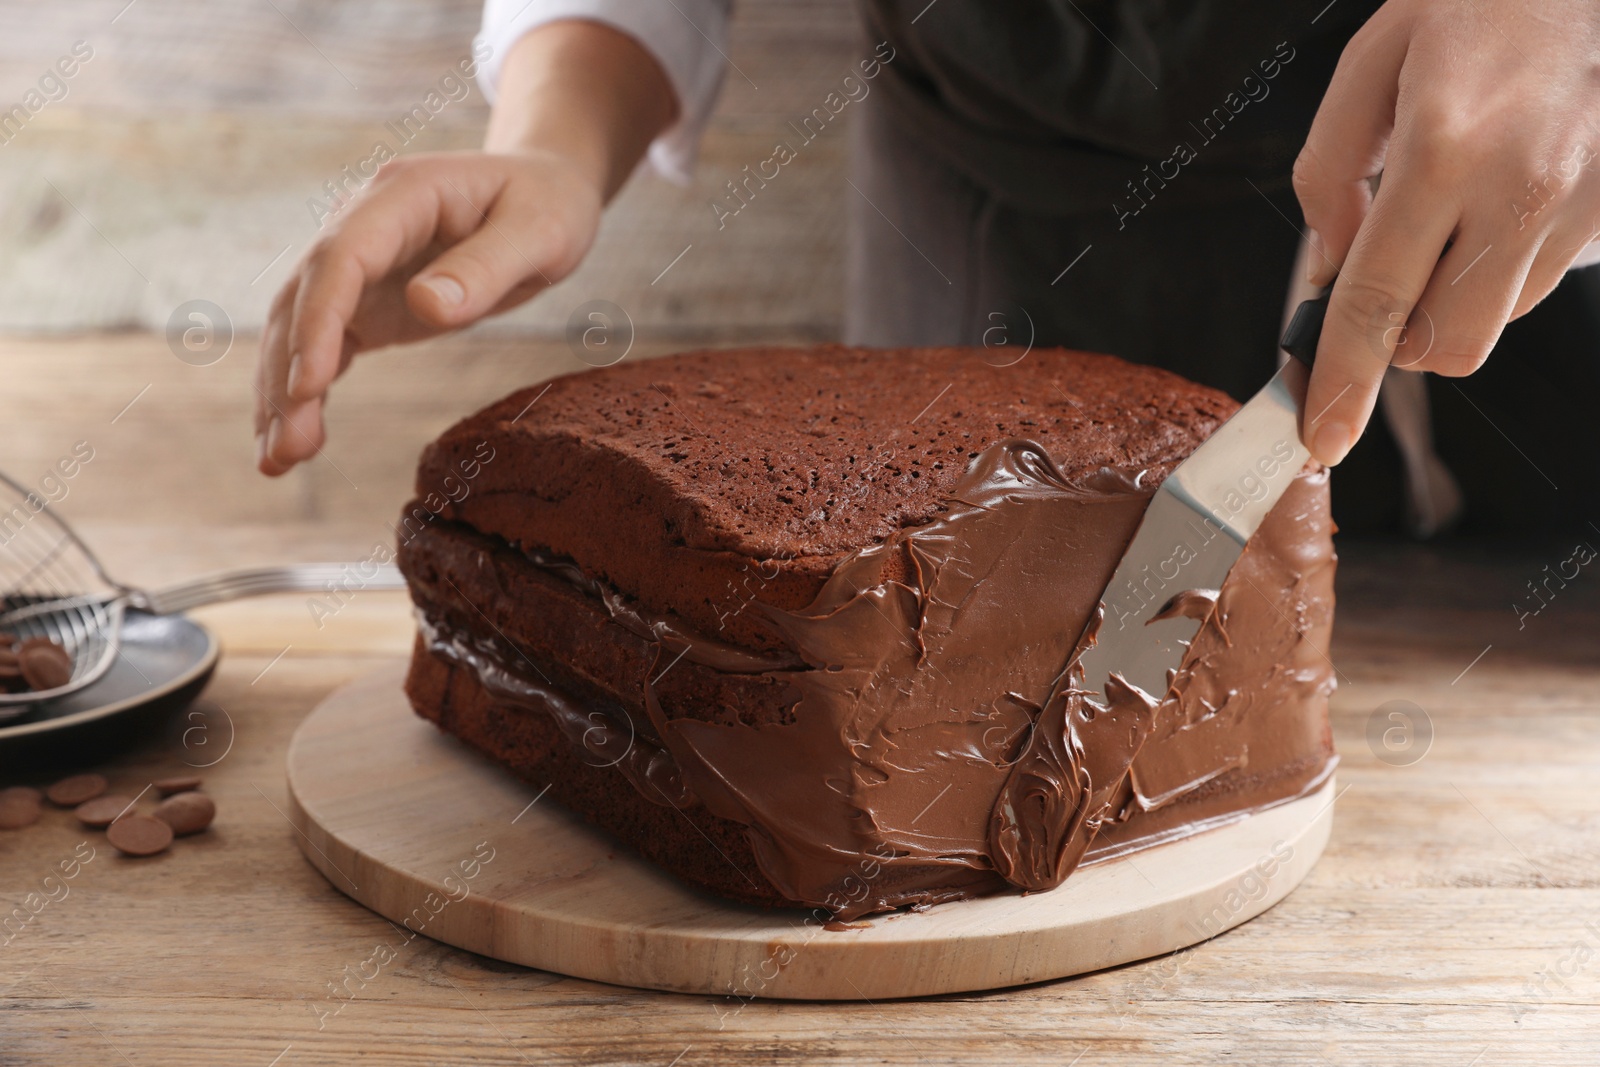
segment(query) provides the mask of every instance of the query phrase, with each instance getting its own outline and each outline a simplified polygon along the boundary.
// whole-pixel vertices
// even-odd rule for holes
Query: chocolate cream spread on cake
[[[604,768],[652,804],[707,814],[747,828],[751,856],[768,884],[784,900],[826,908],[841,918],[1011,889],[1038,891],[1057,887],[1079,865],[1190,834],[1310,792],[1333,770],[1323,706],[1334,675],[1326,654],[1333,559],[1324,470],[1307,469],[1263,525],[1220,590],[1172,588],[1164,611],[1202,622],[1167,690],[1156,702],[1113,677],[1108,711],[1086,703],[1077,661],[1100,625],[1100,597],[1153,492],[1179,457],[1136,467],[1105,466],[1065,476],[1041,443],[1011,436],[984,446],[947,491],[935,516],[842,555],[808,604],[792,608],[751,600],[776,647],[752,650],[702,632],[675,613],[653,611],[570,559],[537,544],[506,545],[516,564],[556,580],[650,652],[639,682],[637,709],[577,701],[500,631],[440,606],[452,598],[417,576],[419,547],[401,555],[416,592],[425,654],[468,675],[495,702],[549,718],[589,768]],[[666,712],[657,683],[681,662],[781,686],[786,714],[751,722]]]

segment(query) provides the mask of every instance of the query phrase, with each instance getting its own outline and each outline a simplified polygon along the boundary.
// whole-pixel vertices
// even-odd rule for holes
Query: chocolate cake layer
[[[790,499],[773,508],[746,477],[727,477],[720,496],[707,464],[725,443],[688,435],[674,446],[682,458],[651,468],[648,447],[622,448],[612,417],[600,412],[588,447],[571,403],[540,409],[558,387],[502,403],[454,428],[424,459],[415,514],[445,513],[403,528],[401,558],[424,624],[408,690],[418,711],[474,743],[687,879],[740,900],[808,902],[847,915],[1013,887],[1039,889],[1058,884],[1078,863],[1159,842],[1303,793],[1324,779],[1334,762],[1325,716],[1333,565],[1324,471],[1303,471],[1219,591],[1174,590],[1173,609],[1204,620],[1170,692],[1156,703],[1129,694],[1097,718],[1081,700],[1072,666],[1092,632],[1100,595],[1158,480],[1233,408],[1230,400],[1159,372],[1075,353],[1037,353],[1032,382],[1058,392],[1055,376],[1091,374],[1135,403],[1130,414],[1088,414],[1078,430],[1011,399],[983,439],[977,420],[954,426],[974,448],[906,479],[944,487],[919,504],[894,479],[842,508],[844,529],[822,523],[814,542],[829,551],[762,557],[809,520]],[[766,353],[734,353],[732,380],[762,381],[753,365],[767,360],[768,402],[799,404],[809,418],[773,418],[745,451],[769,471],[802,451],[824,409]],[[608,478],[690,500],[678,509],[735,549],[664,549],[649,493],[594,501],[550,491],[550,484],[602,486]],[[794,357],[875,383],[879,400],[907,387],[900,355],[827,350]],[[585,548],[617,565],[602,570],[554,544],[510,533],[532,500],[561,500],[547,529],[598,530]],[[994,398],[1007,392],[973,353],[920,353]],[[662,604],[617,580],[615,573],[650,575],[677,565],[682,599]],[[645,366],[660,383],[715,373],[716,357],[696,354]],[[860,456],[893,440],[892,430],[870,442],[858,417],[829,440]],[[426,487],[447,477],[444,456],[471,480],[442,507]],[[572,434],[568,459],[542,462],[528,446]],[[609,527],[641,525],[635,561],[622,556]],[[707,594],[706,580],[743,575],[733,606]],[[1017,424],[1057,443],[1002,434]],[[817,485],[839,481],[819,456]]]
[[[674,613],[701,632],[752,649],[782,649],[785,639],[761,612],[747,610],[752,599],[791,611],[806,608],[845,556],[905,528],[926,524],[947,507],[948,494],[984,447],[1010,437],[1037,442],[1071,480],[1107,467],[1162,476],[1238,407],[1229,397],[1163,371],[1091,354],[1042,349],[1003,369],[988,364],[983,349],[860,350],[825,346],[700,352],[571,375],[514,394],[454,426],[425,451],[418,474],[418,495],[434,512],[519,544],[541,547],[569,559],[653,611]],[[460,495],[460,468],[485,454],[494,456]]]

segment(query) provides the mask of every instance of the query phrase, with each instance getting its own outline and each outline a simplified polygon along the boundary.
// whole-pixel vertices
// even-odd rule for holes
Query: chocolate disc
[[[170,825],[175,835],[181,836],[198,832],[210,825],[215,816],[215,804],[209,796],[203,793],[191,791],[176,794],[161,802],[154,810],[152,816]]]
[[[51,643],[40,645],[25,645],[18,655],[20,669],[23,677],[32,689],[39,691],[54,689],[68,684],[72,678],[73,659],[61,646]]]
[[[201,778],[197,775],[172,776],[152,782],[155,789],[164,796],[170,796],[174,794],[196,790],[201,786]]]
[[[115,794],[106,794],[76,806],[74,815],[86,826],[94,828],[104,828],[120,817],[132,812],[134,802],[133,798]]]
[[[42,807],[38,801],[19,795],[0,797],[0,830],[14,830],[24,828],[38,821],[42,813]]]
[[[18,797],[26,798],[37,804],[42,802],[44,796],[41,790],[28,786],[12,786],[0,790],[0,801]]]
[[[166,823],[149,816],[136,814],[126,816],[111,823],[107,830],[107,840],[119,851],[128,856],[144,856],[153,855],[166,849],[173,840],[173,831]]]
[[[65,778],[53,784],[46,789],[45,794],[52,804],[63,807],[75,807],[104,793],[108,787],[108,782],[104,776],[94,773],[86,773]]]

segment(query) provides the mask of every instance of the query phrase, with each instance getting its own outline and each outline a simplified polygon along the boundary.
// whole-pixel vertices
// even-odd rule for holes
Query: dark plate
[[[207,683],[219,657],[219,643],[209,631],[184,616],[156,616],[129,610],[124,624],[121,653],[105,676],[79,692],[35,707],[23,717],[0,722],[0,770],[28,772],[34,760],[84,764],[141,739],[156,721],[187,705]]]

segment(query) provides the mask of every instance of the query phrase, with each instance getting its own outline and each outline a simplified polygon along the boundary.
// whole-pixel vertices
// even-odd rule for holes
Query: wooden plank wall
[[[272,292],[318,232],[307,202],[345,165],[367,157],[387,122],[403,115],[466,54],[480,14],[476,0],[133,0],[43,4],[0,0],[0,111],[20,102],[79,40],[94,54],[45,95],[56,95],[0,146],[0,332],[31,333],[163,327],[178,304],[201,297],[222,306],[240,332],[257,328]],[[730,72],[694,184],[680,189],[648,174],[638,175],[612,208],[590,260],[571,280],[494,327],[556,337],[575,306],[599,296],[624,306],[646,338],[832,337],[840,321],[845,129],[830,126],[734,224],[719,232],[708,202],[740,167],[767,158],[786,124],[818,106],[864,49],[851,0],[741,0],[730,55],[747,78]],[[479,142],[487,111],[475,87],[470,97],[445,107],[406,151],[470,148]],[[650,281],[691,243],[694,247],[659,285]]]

